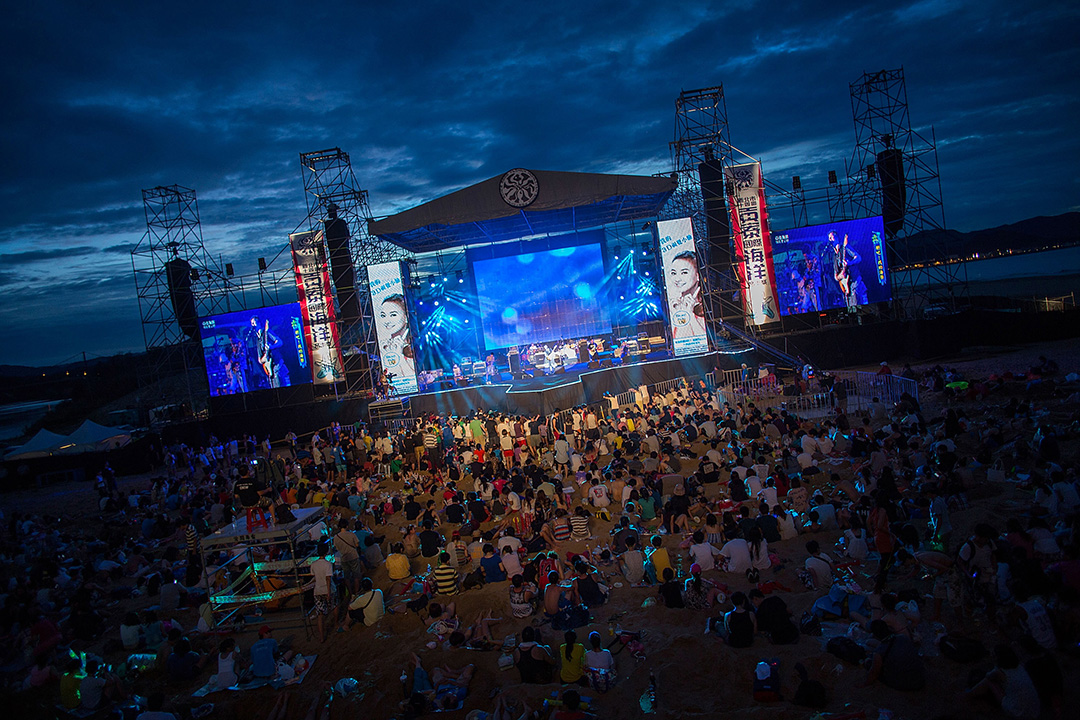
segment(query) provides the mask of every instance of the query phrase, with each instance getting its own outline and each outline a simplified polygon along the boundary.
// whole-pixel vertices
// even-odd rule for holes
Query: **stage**
[[[525,415],[548,414],[578,405],[604,402],[605,395],[617,395],[644,384],[649,385],[680,377],[701,377],[719,367],[721,370],[738,368],[744,362],[750,365],[757,363],[757,353],[751,349],[738,352],[711,352],[673,359],[667,351],[651,353],[645,360],[598,369],[589,369],[586,363],[571,365],[565,373],[514,380],[505,372],[500,373],[500,380],[488,385],[476,385],[417,394],[408,399],[412,417],[435,413],[445,415],[466,415],[478,409]]]

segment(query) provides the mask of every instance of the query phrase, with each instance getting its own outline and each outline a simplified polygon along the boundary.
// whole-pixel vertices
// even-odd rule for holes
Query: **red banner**
[[[759,162],[725,168],[732,235],[737,259],[736,267],[740,279],[745,316],[748,322],[758,325],[779,320],[776,286],[763,180]]]
[[[309,349],[313,382],[317,384],[331,384],[344,380],[344,373],[329,271],[323,237],[323,232],[299,232],[289,236],[299,299],[303,318],[305,338]]]

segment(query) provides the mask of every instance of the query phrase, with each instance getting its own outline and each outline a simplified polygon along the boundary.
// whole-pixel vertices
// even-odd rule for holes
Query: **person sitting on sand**
[[[454,670],[446,666],[435,667],[429,675],[423,668],[421,660],[416,654],[411,655],[414,665],[413,680],[410,698],[406,702],[406,717],[418,717],[429,712],[456,710],[461,708],[468,693],[468,688],[475,670],[474,665],[470,664],[459,670]]]

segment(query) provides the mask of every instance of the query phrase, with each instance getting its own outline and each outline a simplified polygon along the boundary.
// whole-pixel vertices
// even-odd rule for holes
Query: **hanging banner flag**
[[[290,234],[290,243],[305,334],[311,360],[311,368],[314,384],[332,384],[345,379],[327,260],[322,231]]]
[[[679,356],[709,351],[705,320],[705,314],[692,223],[690,217],[657,222],[665,291],[667,298],[669,324],[672,331],[674,354]]]
[[[415,351],[413,347],[401,261],[367,266],[371,299],[382,366],[390,377],[390,384],[398,395],[409,395],[419,392],[416,370]]]
[[[760,163],[749,163],[724,169],[728,190],[728,200],[731,219],[731,230],[737,258],[737,271],[740,279],[745,316],[748,322],[760,325],[778,320],[774,270],[763,180]]]

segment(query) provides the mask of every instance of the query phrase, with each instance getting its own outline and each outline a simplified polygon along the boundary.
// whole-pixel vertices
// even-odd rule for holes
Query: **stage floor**
[[[485,384],[483,376],[477,377],[465,387],[500,386],[510,386],[512,391],[539,391],[571,384],[578,382],[581,374],[588,372],[597,372],[596,368],[590,369],[587,364],[579,362],[565,367],[565,372],[543,375],[537,370],[537,376],[514,379],[508,370],[500,370],[498,377]],[[667,350],[659,350],[637,358],[634,362],[618,363],[612,366],[616,368],[632,366],[639,363],[672,359],[672,354]],[[439,388],[437,384],[428,388],[424,393],[435,393],[461,388]]]

